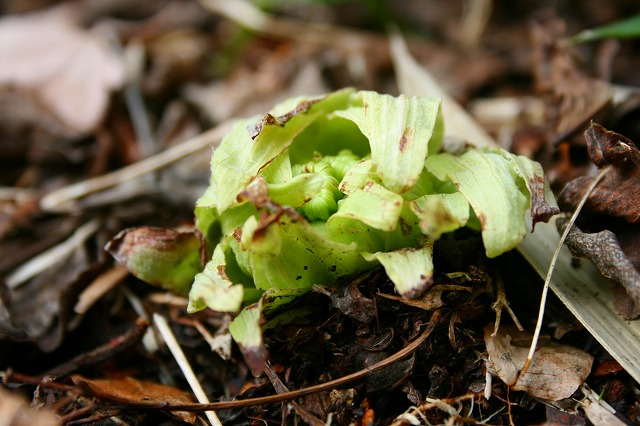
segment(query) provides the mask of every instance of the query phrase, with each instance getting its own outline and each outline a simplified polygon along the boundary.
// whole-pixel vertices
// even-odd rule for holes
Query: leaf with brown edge
[[[123,404],[138,404],[142,402],[149,403],[157,402],[158,404],[167,403],[174,405],[179,405],[190,404],[195,402],[191,395],[176,388],[153,382],[146,381],[142,381],[129,377],[118,379],[89,379],[79,375],[73,375],[71,379],[73,383],[83,388],[85,391],[98,398]],[[190,424],[194,424],[196,420],[196,414],[184,411],[171,411],[170,413],[175,417]]]
[[[110,241],[105,248],[118,262],[122,264],[136,277],[146,282],[166,289],[182,295],[187,295],[196,274],[203,270],[200,258],[200,240],[194,231],[180,232],[174,230],[150,227],[139,227],[123,230]]]

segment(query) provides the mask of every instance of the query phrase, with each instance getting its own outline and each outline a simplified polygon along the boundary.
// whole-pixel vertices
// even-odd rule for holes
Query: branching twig
[[[506,297],[506,293],[504,285],[504,281],[499,271],[495,270],[493,275],[494,277],[496,288],[496,301],[490,306],[496,313],[496,317],[494,331],[491,336],[496,337],[501,319],[502,310],[506,309],[516,326],[521,331],[525,330],[519,321],[511,308],[509,303]]]

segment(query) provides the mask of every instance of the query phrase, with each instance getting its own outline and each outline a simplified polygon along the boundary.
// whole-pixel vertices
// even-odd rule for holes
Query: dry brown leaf
[[[134,404],[142,402],[149,403],[155,402],[160,403],[165,402],[176,405],[190,404],[195,401],[190,394],[173,387],[146,381],[140,381],[130,377],[119,379],[90,379],[74,374],[71,378],[74,383],[84,388],[91,394],[99,398],[123,404]],[[182,411],[171,411],[173,415],[183,421],[194,424],[197,416],[194,413]]]
[[[588,259],[601,271],[602,275],[613,280],[625,289],[632,302],[628,304],[621,303],[621,297],[614,297],[614,304],[619,313],[626,319],[633,319],[638,317],[640,304],[640,275],[632,263],[625,255],[614,233],[608,230],[592,233],[584,233],[578,227],[573,226],[566,238],[565,242],[573,256]],[[562,218],[556,221],[559,232],[563,232],[566,225],[566,220]],[[624,298],[624,294],[618,295]]]
[[[606,129],[598,124],[592,123],[585,133],[589,155],[595,165],[599,168],[603,168],[609,165],[613,165],[613,169],[591,193],[585,206],[583,212],[604,215],[622,219],[633,224],[640,223],[640,152],[633,142],[624,136]],[[570,182],[561,193],[558,201],[563,210],[574,209],[593,180],[589,177],[583,177]]]
[[[358,287],[362,280],[358,279],[345,286],[332,287],[326,286],[314,285],[314,291],[324,294],[330,298],[333,306],[349,317],[364,323],[370,323],[375,317],[375,304],[373,300],[362,295]]]
[[[526,392],[533,397],[555,401],[570,397],[584,381],[590,372],[593,361],[593,357],[585,352],[575,348],[552,341],[541,340],[527,373],[515,383],[519,370],[525,363],[531,341],[531,335],[525,332],[521,332],[513,326],[501,326],[497,334],[493,337],[494,325],[490,324],[484,327],[484,336],[489,356],[488,367],[491,373],[498,376],[502,381],[511,386],[513,390]]]
[[[62,6],[28,14],[8,16],[0,19],[0,74],[0,91],[16,91],[29,98],[48,115],[52,115],[59,121],[57,128],[51,128],[51,122],[35,123],[57,134],[67,137],[77,137],[94,130],[101,120],[108,105],[110,91],[121,86],[124,80],[124,67],[122,61],[110,50],[99,36],[80,27],[77,22],[79,12],[73,4],[68,3]]]
[[[622,285],[635,304],[636,308],[640,306],[640,207],[640,152],[634,143],[622,135],[606,129],[593,122],[585,133],[589,155],[594,164],[600,169],[610,165],[612,169],[590,195],[578,221],[584,232],[579,229],[572,230],[567,239],[567,244],[573,256],[588,258],[596,265],[603,275]],[[563,211],[573,211],[594,178],[585,176],[575,179],[566,185],[559,197],[558,202]],[[638,309],[620,311],[625,318],[637,317]],[[558,220],[557,226],[562,228],[563,222]]]
[[[274,52],[269,52],[250,46],[244,58],[231,72],[228,78],[203,85],[193,83],[186,86],[184,93],[187,100],[194,104],[210,119],[215,123],[224,121],[234,117],[262,114],[278,102],[303,94],[307,96],[324,94],[330,91],[323,79],[322,63],[317,59],[317,51],[289,43],[284,43]],[[253,63],[258,64],[256,68]]]
[[[582,407],[591,423],[596,426],[623,426],[628,424],[622,420],[602,405],[591,400],[587,400],[583,402]]]
[[[550,95],[547,104],[552,124],[552,138],[556,140],[566,136],[591,119],[596,113],[604,108],[612,98],[613,90],[608,82],[592,78],[577,67],[576,62],[576,51],[572,48],[559,45],[558,41],[565,37],[566,24],[553,13],[546,11],[538,16],[533,25],[532,30],[536,84],[541,92]]]
[[[79,247],[63,257],[53,266],[16,288],[10,291],[11,303],[8,308],[10,325],[25,333],[26,339],[36,342],[43,351],[48,352],[56,349],[61,343],[73,321],[75,315],[72,310],[78,292],[88,285],[99,272],[100,265],[84,247]]]

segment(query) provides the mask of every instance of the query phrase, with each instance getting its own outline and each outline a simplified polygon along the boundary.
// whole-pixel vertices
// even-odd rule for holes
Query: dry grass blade
[[[100,220],[96,219],[92,219],[79,228],[66,240],[32,258],[14,270],[11,274],[7,276],[6,281],[8,288],[14,289],[64,259],[98,230],[101,224]]]
[[[547,298],[549,286],[557,261],[559,253],[571,229],[587,200],[598,184],[611,169],[611,166],[608,166],[599,173],[583,196],[570,219],[559,241],[551,259],[546,276],[541,297],[540,306],[536,326],[527,358],[514,383],[517,383],[519,379],[525,375],[532,361],[537,345],[540,336]]]
[[[625,321],[617,312],[613,306],[611,298],[603,295],[611,285],[610,281],[602,276],[592,263],[583,261],[579,267],[572,266],[572,257],[567,248],[563,247],[559,253],[553,279],[549,284],[550,288],[584,326],[636,381],[640,382],[640,321]],[[553,253],[559,239],[554,223],[547,224],[539,223],[536,227],[536,232],[527,236],[518,249],[527,260],[541,276],[545,275]]]
[[[231,128],[231,122],[225,122],[210,130],[184,142],[141,161],[102,176],[90,179],[61,188],[46,195],[40,201],[41,210],[55,212],[75,210],[73,201],[84,197],[92,193],[104,190],[167,166],[172,163],[204,149],[217,145],[221,139]]]
[[[199,382],[189,364],[177,341],[164,317],[158,314],[153,314],[154,323],[177,362],[194,393],[199,402],[205,404],[209,402],[207,397]],[[214,411],[206,411],[205,413],[213,426],[223,426]]]
[[[640,321],[625,321],[615,310],[610,299],[601,296],[610,284],[590,262],[584,262],[578,269],[571,265],[571,254],[564,247],[559,254],[554,278],[549,284],[550,288],[585,327],[636,381],[640,382]],[[444,92],[434,80],[410,55],[400,35],[393,34],[391,44],[392,56],[399,86],[402,92],[409,95],[425,95],[438,96]],[[518,249],[526,259],[542,277],[546,276],[547,269],[559,238],[554,224],[538,223],[535,232],[528,235]],[[451,98],[443,98],[443,112],[449,133],[455,125],[457,131],[465,135],[463,139],[471,141],[477,145],[497,145],[475,121]],[[466,125],[453,124],[462,122]],[[452,103],[458,107],[451,108]]]

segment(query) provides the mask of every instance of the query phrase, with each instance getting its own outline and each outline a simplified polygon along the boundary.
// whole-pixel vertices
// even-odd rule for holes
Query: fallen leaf
[[[120,87],[124,80],[124,65],[99,36],[78,26],[79,12],[72,3],[28,14],[8,16],[0,19],[0,61],[3,65],[0,69],[0,91],[17,91],[29,98],[43,109],[46,115],[53,115],[58,121],[57,126],[51,126],[51,121],[38,123],[49,127],[49,131],[62,136],[75,138],[93,131],[101,120],[108,106],[110,91]]]
[[[559,409],[548,404],[545,408],[546,409],[547,421],[544,426],[584,426],[587,424],[585,418],[577,412],[567,412]]]
[[[46,409],[34,409],[29,407],[27,401],[0,387],[0,416],[3,425],[14,426],[57,426],[62,424],[59,418],[52,412]]]
[[[573,256],[588,259],[597,267],[604,276],[613,280],[623,286],[636,307],[640,307],[640,275],[632,263],[625,255],[619,244],[615,234],[609,230],[605,230],[595,233],[583,233],[575,224],[569,232],[565,241],[566,245]],[[618,311],[626,319],[636,318],[639,314],[638,309],[624,309],[623,305],[619,305]],[[559,232],[563,232],[568,219],[560,218],[556,222]],[[614,298],[618,303],[620,298]]]
[[[78,293],[90,283],[100,271],[100,264],[93,259],[90,252],[83,247],[75,250],[49,269],[10,291],[11,302],[8,307],[10,324],[16,329],[24,332],[28,340],[35,341],[43,351],[48,352],[57,348],[61,343],[74,316],[73,305]]]
[[[190,394],[173,387],[147,381],[140,381],[130,377],[119,379],[89,379],[79,375],[73,375],[71,378],[74,384],[79,385],[91,394],[99,398],[123,404],[136,404],[141,402],[150,403],[167,403],[178,405],[190,404],[195,401]],[[181,411],[171,411],[172,415],[181,420],[194,425],[196,419],[196,413]]]
[[[519,371],[526,361],[532,336],[528,333],[519,331],[515,326],[501,326],[496,335],[492,336],[494,325],[490,324],[484,327],[484,337],[489,357],[487,366],[491,373],[497,376],[515,391],[524,391],[535,398],[556,401],[570,397],[584,381],[590,372],[593,361],[593,357],[585,352],[575,348],[555,342],[541,339],[530,366],[526,374],[515,383]]]
[[[640,152],[634,143],[624,136],[609,130],[596,123],[592,123],[585,133],[589,155],[595,165],[599,168],[603,168],[609,165],[613,165],[613,170],[605,176],[589,197],[583,209],[584,213],[600,214],[622,219],[630,223],[636,224],[640,222]],[[561,193],[558,202],[564,211],[575,208],[593,180],[591,177],[581,177],[569,183]]]
[[[546,103],[552,123],[552,140],[558,140],[567,136],[589,120],[609,103],[613,94],[613,90],[608,82],[592,78],[577,67],[575,58],[576,53],[574,48],[559,45],[558,40],[565,36],[566,30],[566,24],[553,13],[545,11],[534,20],[532,28],[532,35],[534,51],[534,74],[539,91],[549,95]]]
[[[616,414],[611,412],[600,403],[589,400],[583,401],[582,407],[584,410],[587,417],[592,424],[596,426],[623,426],[628,424],[616,416]]]
[[[333,306],[349,317],[364,323],[370,323],[375,317],[375,305],[372,299],[363,296],[357,286],[363,279],[353,280],[348,286],[340,286],[336,288],[325,286],[316,285],[313,287],[314,291],[324,294],[330,298]]]
[[[584,232],[579,229],[571,231],[567,244],[574,256],[585,257],[593,261],[603,274],[623,286],[637,307],[640,307],[640,236],[640,156],[640,152],[634,143],[624,136],[604,128],[593,122],[585,133],[589,155],[594,164],[600,169],[610,165],[612,168],[590,195],[585,204],[577,223]],[[584,176],[576,179],[567,184],[559,196],[558,203],[563,211],[573,211],[593,181],[592,177]],[[627,318],[637,316],[637,312],[632,315],[632,309],[621,313]],[[562,220],[556,224],[561,227]]]

